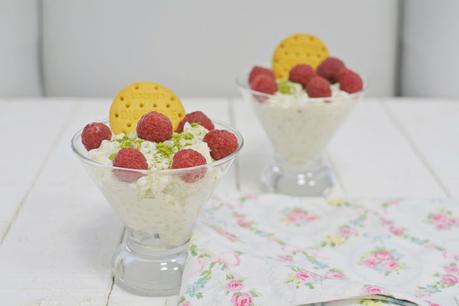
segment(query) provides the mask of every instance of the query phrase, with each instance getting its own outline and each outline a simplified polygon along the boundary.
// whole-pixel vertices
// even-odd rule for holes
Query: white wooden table
[[[108,112],[109,100],[71,99],[37,99],[33,100],[0,100],[0,129],[2,131],[0,157],[0,306],[42,305],[46,306],[175,305],[177,298],[149,298],[133,296],[114,286],[110,273],[110,259],[121,237],[122,225],[70,150],[70,138],[74,132],[88,122],[104,118]],[[364,100],[338,133],[330,146],[328,156],[336,174],[340,192],[349,197],[455,197],[459,195],[459,101],[390,99]],[[184,99],[187,110],[203,110],[212,118],[232,123],[243,133],[246,143],[237,162],[218,188],[217,193],[251,192],[259,190],[258,176],[270,155],[268,142],[249,105],[237,99]]]

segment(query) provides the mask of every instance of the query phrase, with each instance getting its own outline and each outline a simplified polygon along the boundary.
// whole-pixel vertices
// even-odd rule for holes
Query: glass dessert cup
[[[132,293],[150,296],[165,296],[178,294],[180,287],[182,273],[187,254],[187,247],[194,224],[202,207],[208,200],[212,194],[216,185],[229,168],[243,144],[243,139],[240,133],[226,125],[216,123],[216,128],[225,129],[236,135],[239,145],[238,150],[223,159],[199,166],[181,169],[155,170],[135,170],[103,165],[90,159],[81,141],[82,129],[73,136],[71,146],[85,168],[125,225],[125,234],[122,242],[113,257],[112,270],[117,285]]]
[[[274,152],[274,158],[270,165],[266,167],[261,177],[262,186],[266,191],[283,193],[295,196],[325,196],[331,191],[334,185],[330,168],[325,164],[323,156],[327,145],[343,122],[363,95],[363,91],[352,94],[343,94],[325,98],[310,98],[305,95],[271,95],[251,90],[247,82],[247,75],[244,75],[235,80],[245,101],[251,104],[272,145]]]

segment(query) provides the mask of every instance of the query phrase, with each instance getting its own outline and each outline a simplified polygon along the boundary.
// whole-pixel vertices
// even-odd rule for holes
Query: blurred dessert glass
[[[236,80],[237,85],[246,103],[252,104],[256,114],[267,135],[271,142],[274,152],[274,157],[272,162],[265,170],[261,177],[262,186],[268,191],[283,193],[298,196],[318,196],[325,195],[333,188],[333,182],[329,167],[324,162],[324,151],[335,133],[363,95],[363,91],[351,94],[341,91],[338,84],[332,85],[332,97],[310,98],[299,84],[289,84],[290,88],[286,88],[280,83],[278,92],[272,95],[252,90],[247,81],[249,75],[245,74]]]

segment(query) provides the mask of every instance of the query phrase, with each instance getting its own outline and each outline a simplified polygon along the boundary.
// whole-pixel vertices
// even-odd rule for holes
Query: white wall
[[[409,0],[405,2],[403,27],[404,31],[404,38],[402,46],[403,53],[402,86],[402,95],[416,96],[459,97],[459,88],[458,84],[459,78],[459,0],[443,0],[439,1],[423,0]]]
[[[38,0],[0,0],[0,97],[17,96],[33,96],[40,95],[41,91],[40,85],[39,56],[38,49],[39,41]]]
[[[394,91],[395,66],[397,35],[397,1],[360,0],[286,1],[262,0],[240,0],[226,1],[204,0],[185,1],[171,0],[143,0],[125,1],[103,0],[44,0],[43,14],[44,30],[43,54],[46,94],[56,96],[111,96],[124,85],[136,80],[154,80],[168,85],[180,95],[237,95],[234,79],[241,71],[257,63],[269,63],[276,43],[289,34],[300,31],[314,33],[324,40],[333,54],[341,57],[370,81],[369,95],[392,95]]]

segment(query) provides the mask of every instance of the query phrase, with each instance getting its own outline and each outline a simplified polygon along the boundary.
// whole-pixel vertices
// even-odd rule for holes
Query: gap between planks
[[[63,135],[65,130],[68,126],[70,121],[74,116],[78,107],[78,103],[73,101],[73,105],[67,115],[67,119],[62,125],[60,130],[52,142],[50,147],[47,151],[45,157],[41,163],[29,187],[20,201],[11,219],[8,223],[4,232],[0,238],[0,248],[8,235],[15,222],[29,195],[33,189],[42,173],[43,170],[49,161],[51,154]]]
[[[404,125],[397,117],[388,104],[387,100],[385,99],[380,102],[380,103],[385,113],[389,118],[390,120],[398,130],[401,135],[405,140],[413,151],[414,153],[421,162],[446,196],[447,198],[451,198],[451,193],[442,181],[439,175],[437,174],[432,166],[413,140]]]
[[[228,101],[228,110],[229,114],[230,124],[237,129],[237,122],[235,112],[235,98],[229,98]],[[239,192],[241,189],[240,170],[239,155],[235,158],[234,164],[235,182],[236,186],[236,190]],[[245,138],[243,141],[245,142]],[[240,149],[243,150],[244,148]]]
[[[108,290],[105,306],[109,306],[111,295],[114,288],[115,282],[115,278],[113,274],[111,277],[111,283],[109,287],[109,292]],[[126,228],[124,226],[120,236],[119,243],[120,244],[121,244],[124,238],[126,232]]]

